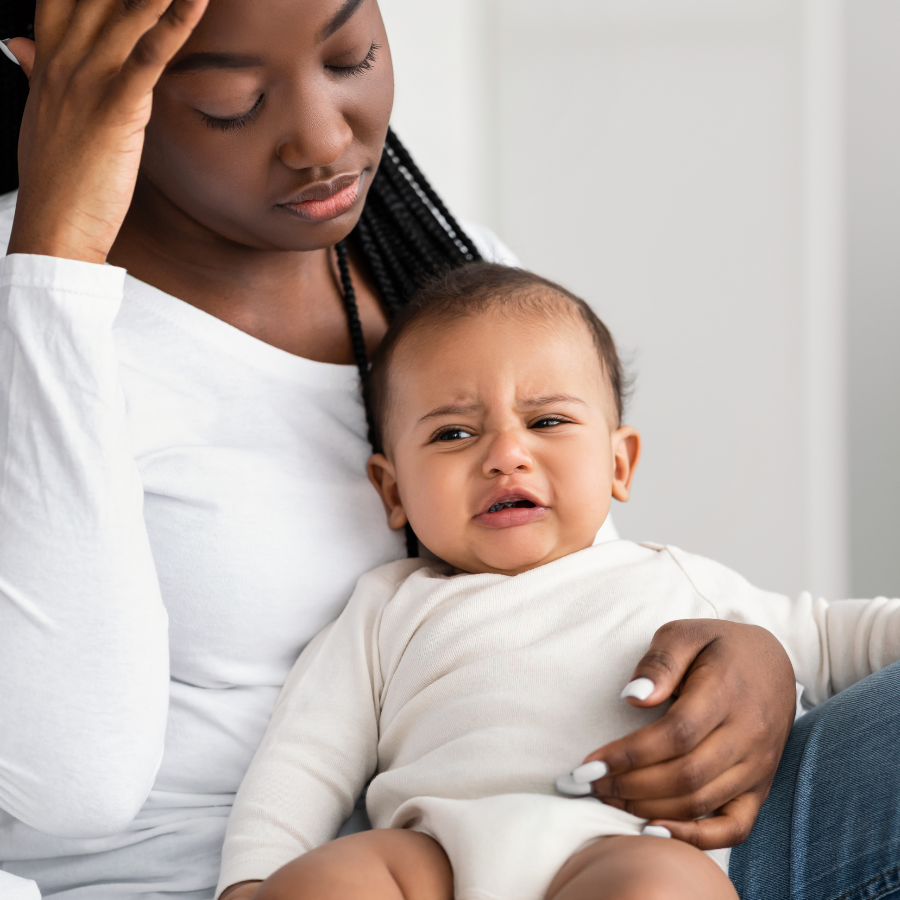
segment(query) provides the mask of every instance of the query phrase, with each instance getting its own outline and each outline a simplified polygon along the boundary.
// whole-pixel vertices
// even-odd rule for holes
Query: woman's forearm
[[[0,686],[0,808],[39,830],[66,836],[92,836],[119,831],[135,816],[149,791],[162,754],[168,699],[167,625],[143,517],[143,489],[131,448],[112,328],[122,295],[123,270],[27,254],[0,259]]]

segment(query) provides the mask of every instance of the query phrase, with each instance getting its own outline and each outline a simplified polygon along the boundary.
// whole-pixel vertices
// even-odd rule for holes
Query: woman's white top
[[[17,255],[0,259],[0,869],[37,881],[45,897],[98,900],[133,897],[187,900],[211,897],[218,873],[220,847],[235,792],[260,740],[281,687],[304,644],[343,609],[360,574],[406,554],[402,537],[388,529],[379,498],[366,479],[366,426],[355,367],[314,362],[276,349],[116,268],[48,257]],[[490,233],[473,229],[472,238],[487,258],[515,262]],[[13,194],[0,200],[0,253],[6,248],[16,201]]]
[[[368,779],[367,809],[374,828],[413,827],[439,839],[453,863],[456,898],[542,897],[561,864],[587,841],[610,834],[639,834],[646,821],[594,801],[543,802],[556,793],[555,782],[593,750],[659,718],[666,708],[635,709],[618,696],[658,627],[677,619],[714,618],[766,627],[781,641],[813,704],[900,659],[900,599],[828,603],[804,593],[794,600],[758,589],[724,566],[670,547],[617,541],[594,546],[513,577],[494,574],[452,575],[452,569],[418,560],[398,560],[362,577],[341,617],[307,648],[290,675],[265,737],[238,794],[229,825],[219,889],[246,880],[263,879],[293,859],[334,838]],[[495,816],[481,799],[524,794],[536,799],[515,801],[517,822]],[[552,835],[542,832],[544,817],[553,818]],[[567,809],[577,827],[565,827]],[[459,803],[471,805],[472,815],[464,814]],[[510,872],[519,889],[508,890]]]

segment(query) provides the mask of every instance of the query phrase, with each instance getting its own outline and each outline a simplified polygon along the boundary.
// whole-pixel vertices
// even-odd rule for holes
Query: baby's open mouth
[[[550,511],[548,507],[542,505],[540,498],[528,499],[528,493],[523,491],[524,496],[516,494],[510,491],[495,502],[484,512],[474,517],[474,521],[483,526],[494,529],[503,529],[521,525],[525,525],[542,520]]]
[[[492,513],[511,508],[535,508],[535,503],[522,499],[512,499],[505,501],[499,502],[490,507],[487,513]]]

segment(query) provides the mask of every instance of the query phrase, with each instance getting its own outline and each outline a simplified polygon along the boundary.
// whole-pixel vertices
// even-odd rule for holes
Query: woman
[[[35,44],[20,38],[8,44],[32,82],[20,146],[20,191],[0,220],[13,231],[0,270],[0,528],[0,858],[6,871],[37,880],[46,898],[209,898],[231,800],[289,667],[306,641],[338,612],[358,574],[405,551],[388,530],[365,479],[366,428],[356,373],[420,277],[483,255],[503,260],[505,251],[487,234],[458,227],[387,127],[393,93],[389,49],[375,0],[211,0],[118,0],[40,0]],[[713,622],[695,622],[662,631],[635,673],[657,684],[646,705],[658,705],[680,687],[680,697],[659,722],[603,750],[613,774],[597,784],[597,794],[706,847],[746,838],[771,782],[791,720],[793,685],[784,651],[765,632]]]

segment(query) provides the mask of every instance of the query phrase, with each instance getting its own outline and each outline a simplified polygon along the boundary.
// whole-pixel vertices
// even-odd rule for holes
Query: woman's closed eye
[[[373,42],[365,57],[359,62],[348,66],[330,65],[325,67],[333,74],[339,77],[357,76],[363,74],[372,68],[377,58],[378,52],[381,48],[377,42]]]
[[[244,127],[252,122],[257,116],[262,107],[265,95],[261,94],[252,108],[245,113],[235,117],[229,118],[221,118],[201,113],[202,119],[209,127],[217,128],[226,131],[232,131]]]

